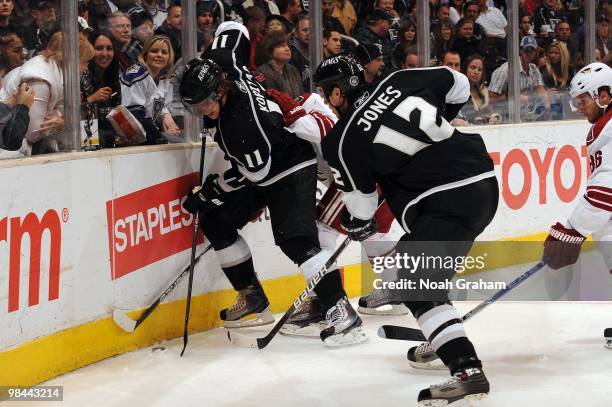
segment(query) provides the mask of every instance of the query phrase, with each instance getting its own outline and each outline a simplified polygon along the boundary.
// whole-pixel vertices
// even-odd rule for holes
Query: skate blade
[[[394,316],[407,315],[410,313],[406,306],[402,304],[387,304],[374,308],[358,307],[358,312],[363,315],[380,316]]]
[[[605,345],[604,344],[605,348],[610,349],[612,349],[612,339],[609,340],[608,339]]]
[[[323,341],[326,346],[331,348],[347,346],[356,345],[364,342],[368,340],[368,337],[364,330],[360,327],[356,327],[345,333],[341,333],[329,336]]]
[[[287,323],[280,329],[279,333],[286,336],[294,336],[305,337],[320,338],[320,334],[321,330],[325,327],[325,324],[309,324],[305,326],[301,326],[296,324],[291,324]]]
[[[447,368],[442,362],[440,359],[436,359],[429,362],[416,362],[409,360],[408,361],[409,364],[412,368],[420,370],[447,370]]]
[[[476,401],[485,399],[489,395],[486,393],[477,393],[475,394],[467,395],[462,399],[449,403],[448,404],[448,400],[438,399],[430,400],[426,400],[420,401],[417,405],[420,407],[471,407],[475,406],[470,401]]]
[[[223,327],[227,329],[233,329],[259,326],[266,325],[274,323],[274,318],[267,307],[263,312],[249,315],[239,320],[231,321],[223,321]]]

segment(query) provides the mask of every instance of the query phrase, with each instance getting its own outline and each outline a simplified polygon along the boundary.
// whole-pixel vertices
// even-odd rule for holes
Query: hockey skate
[[[604,336],[606,341],[605,347],[609,349],[612,349],[612,328],[606,328],[604,332]]]
[[[433,385],[426,389],[420,391],[418,398],[418,405],[436,407],[456,405],[454,403],[463,400],[480,400],[487,397],[490,388],[489,383],[481,368],[466,368],[457,372],[447,381],[438,385]]]
[[[357,344],[366,341],[368,338],[362,327],[362,321],[353,308],[346,297],[337,301],[335,305],[327,311],[325,318],[327,322],[327,327],[321,331],[320,336],[321,340],[329,347],[336,347]]]
[[[405,315],[409,313],[409,311],[405,305],[401,303],[393,303],[391,297],[389,290],[378,289],[373,291],[369,294],[360,298],[358,304],[358,312],[365,315],[391,316],[400,315]]]
[[[223,326],[228,329],[258,326],[273,323],[274,319],[269,309],[269,302],[261,286],[251,285],[244,289],[237,292],[236,302],[231,307],[224,309],[220,313],[220,318],[224,321]]]
[[[435,352],[428,342],[424,342],[417,346],[409,349],[407,353],[407,358],[411,367],[416,369],[433,370],[439,370],[446,369],[446,367]]]
[[[279,332],[284,335],[292,336],[319,337],[322,329],[327,325],[323,309],[317,297],[308,297],[302,304],[298,311],[293,314],[282,327]]]

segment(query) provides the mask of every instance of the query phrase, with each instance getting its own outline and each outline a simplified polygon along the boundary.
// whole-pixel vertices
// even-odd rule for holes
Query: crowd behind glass
[[[180,3],[169,0],[80,0],[78,4],[79,26],[78,51],[81,99],[81,131],[84,149],[93,149],[185,141],[184,112],[178,92],[184,62],[182,58],[182,16]],[[424,34],[417,25],[417,0],[322,0],[323,26],[320,32],[324,57],[341,53],[351,53],[364,65],[367,81],[372,82],[395,70],[441,65],[463,72],[470,80],[472,97],[452,124],[459,126],[508,123],[508,5],[506,0],[430,0],[429,60],[424,62],[417,51],[417,36]],[[64,125],[62,30],[59,0],[0,0],[0,158],[11,158],[71,150],[62,140]],[[519,0],[520,117],[523,122],[574,118],[567,102],[569,84],[575,72],[585,65],[585,0]],[[204,50],[212,41],[216,27],[223,21],[235,20],[245,25],[251,38],[250,68],[266,88],[280,90],[294,97],[310,91],[310,23],[306,8],[308,0],[197,0],[197,51]],[[596,1],[595,60],[611,62],[609,25],[612,6],[607,0]],[[145,137],[139,139],[121,136],[106,116],[121,109],[140,125]]]

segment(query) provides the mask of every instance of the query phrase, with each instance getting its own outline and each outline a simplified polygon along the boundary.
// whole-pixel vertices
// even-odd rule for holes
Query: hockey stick
[[[189,272],[188,291],[186,301],[185,317],[183,339],[183,347],[180,356],[183,357],[188,341],[188,327],[192,292],[196,250],[199,225],[199,220],[200,210],[195,215],[193,236],[192,240],[191,257]],[[206,144],[206,137],[202,136],[201,139],[201,153],[199,167],[199,182],[198,186],[201,188],[203,180],[204,163]]]
[[[267,346],[290,317],[299,309],[303,302],[309,295],[320,280],[330,271],[329,269],[335,262],[339,256],[352,240],[348,236],[339,246],[327,261],[324,266],[311,280],[279,321],[266,336],[260,338],[243,335],[233,330],[228,330],[227,333],[229,339],[232,344],[242,347],[248,347],[256,349],[262,349]]]
[[[127,315],[133,310],[120,309],[118,308],[113,310],[113,321],[126,332],[132,332],[145,321],[148,317],[181,281],[190,270],[191,264],[181,271],[181,272],[170,285],[140,316],[136,321],[132,319]],[[211,248],[210,243],[195,259],[195,264],[197,264],[202,256]]]
[[[506,287],[500,290],[488,299],[482,302],[477,306],[465,314],[462,318],[462,322],[468,320],[488,306],[504,296],[528,278],[533,275],[544,267],[547,264],[542,260],[535,265],[530,269],[506,285]],[[428,341],[419,329],[390,325],[384,325],[379,328],[378,333],[379,337],[388,339],[414,341]]]

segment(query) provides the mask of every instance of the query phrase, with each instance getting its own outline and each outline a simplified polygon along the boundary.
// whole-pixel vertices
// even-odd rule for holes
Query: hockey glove
[[[346,207],[342,209],[341,218],[341,225],[346,231],[351,240],[358,241],[363,241],[377,232],[377,227],[375,219],[363,220],[352,216],[349,212]]]
[[[581,249],[581,246],[586,238],[574,229],[564,227],[561,223],[557,222],[551,228],[548,236],[544,243],[544,252],[543,259],[552,269],[556,270],[563,267],[574,264],[577,260]]]
[[[274,89],[267,90],[267,95],[275,101],[279,106],[283,114],[284,123],[285,127],[289,127],[296,121],[300,118],[306,115],[304,108],[300,105],[288,94]]]
[[[186,210],[190,213],[194,214],[198,212],[204,213],[210,210],[220,206],[223,204],[223,197],[224,191],[219,187],[217,179],[218,179],[218,174],[212,174],[207,177],[201,188],[199,187],[194,188],[188,195],[182,206]]]

